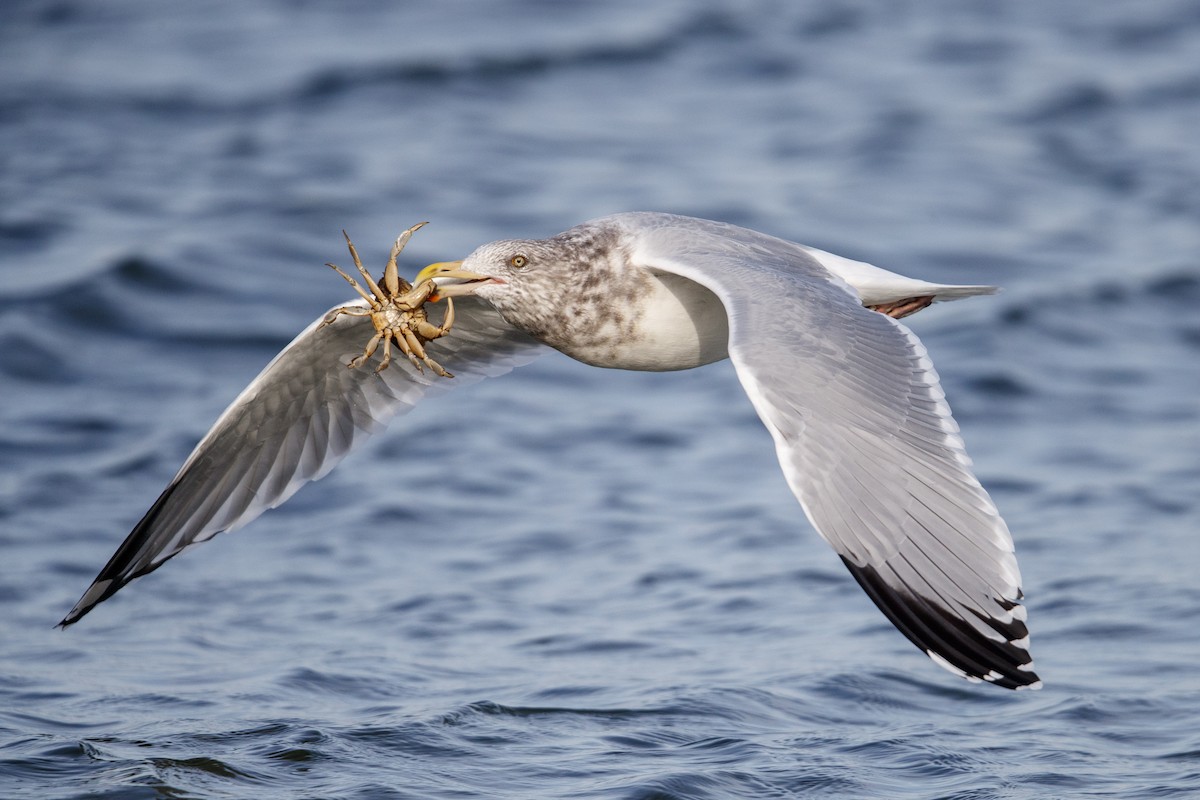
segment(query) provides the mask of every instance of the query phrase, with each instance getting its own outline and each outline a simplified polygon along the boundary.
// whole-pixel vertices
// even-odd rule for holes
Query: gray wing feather
[[[394,357],[388,369],[375,374],[374,361],[352,370],[345,364],[362,350],[375,331],[367,318],[342,315],[329,325],[322,325],[323,315],[292,341],[226,409],[146,515],[140,521],[61,624],[70,625],[135,577],[148,573],[188,547],[250,522],[264,511],[282,503],[304,484],[324,476],[352,449],[383,428],[392,417],[408,412],[422,399],[487,377],[499,375],[530,361],[546,349],[540,343],[509,325],[488,305],[473,297],[456,298],[456,323],[450,334],[427,345],[427,353],[456,375],[452,380],[417,371],[403,356]]]
[[[730,357],[751,400],[775,441],[778,458],[789,484],[817,531],[833,546],[861,586],[898,628],[939,663],[959,674],[1013,688],[1038,684],[1029,653],[1019,574],[1008,529],[976,477],[926,349],[909,329],[889,317],[864,309],[855,292],[798,245],[734,226],[655,215],[624,215],[631,259],[646,267],[682,275],[703,284],[722,299],[729,317]]]

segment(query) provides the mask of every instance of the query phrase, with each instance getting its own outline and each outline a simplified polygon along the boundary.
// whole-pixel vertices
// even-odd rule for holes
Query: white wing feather
[[[720,297],[729,316],[730,355],[745,390],[774,439],[778,457],[789,484],[817,531],[833,546],[862,587],[898,628],[938,663],[959,674],[1013,688],[1039,684],[1032,669],[1019,574],[1008,529],[976,477],[926,349],[908,328],[887,316],[865,309],[857,293],[802,246],[732,226],[664,215],[623,215],[610,219],[626,226],[631,258],[641,266],[688,277]]]

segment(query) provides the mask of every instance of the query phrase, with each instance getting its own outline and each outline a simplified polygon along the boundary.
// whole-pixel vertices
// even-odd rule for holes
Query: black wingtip
[[[93,608],[113,595],[129,582],[156,569],[170,557],[154,563],[138,565],[144,543],[152,533],[154,527],[178,484],[174,480],[162,493],[122,543],[75,605],[56,626],[64,630],[87,615]]]
[[[1027,649],[1028,629],[1021,619],[1014,617],[1011,621],[980,617],[1004,639],[999,641],[982,636],[971,623],[952,614],[938,600],[927,598],[891,584],[872,566],[857,566],[843,556],[843,561],[858,583],[877,606],[905,636],[940,665],[969,679],[985,681],[1009,689],[1040,688],[1041,680],[1033,670],[1031,657]],[[1002,611],[1011,611],[1018,604],[1005,601],[997,607]]]
[[[104,577],[105,573],[109,571],[107,567],[88,588],[80,599],[56,626],[61,629],[65,629],[77,622],[86,615],[97,605],[116,593],[127,581],[121,581]]]

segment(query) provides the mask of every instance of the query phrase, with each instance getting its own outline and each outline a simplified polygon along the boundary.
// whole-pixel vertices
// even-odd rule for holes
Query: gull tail
[[[993,294],[999,291],[999,287],[987,285],[950,285],[933,283],[904,276],[861,261],[857,261],[809,247],[803,248],[829,271],[847,283],[860,297],[864,306],[888,306],[899,302],[922,297],[932,298],[930,302],[954,300],[972,296]]]

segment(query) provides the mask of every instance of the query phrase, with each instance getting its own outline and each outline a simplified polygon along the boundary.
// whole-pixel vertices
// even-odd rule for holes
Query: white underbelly
[[[728,357],[728,318],[723,304],[712,292],[691,280],[673,274],[653,273],[632,317],[601,336],[577,347],[560,348],[569,355],[583,362],[601,367],[647,371],[667,371],[689,369]]]

